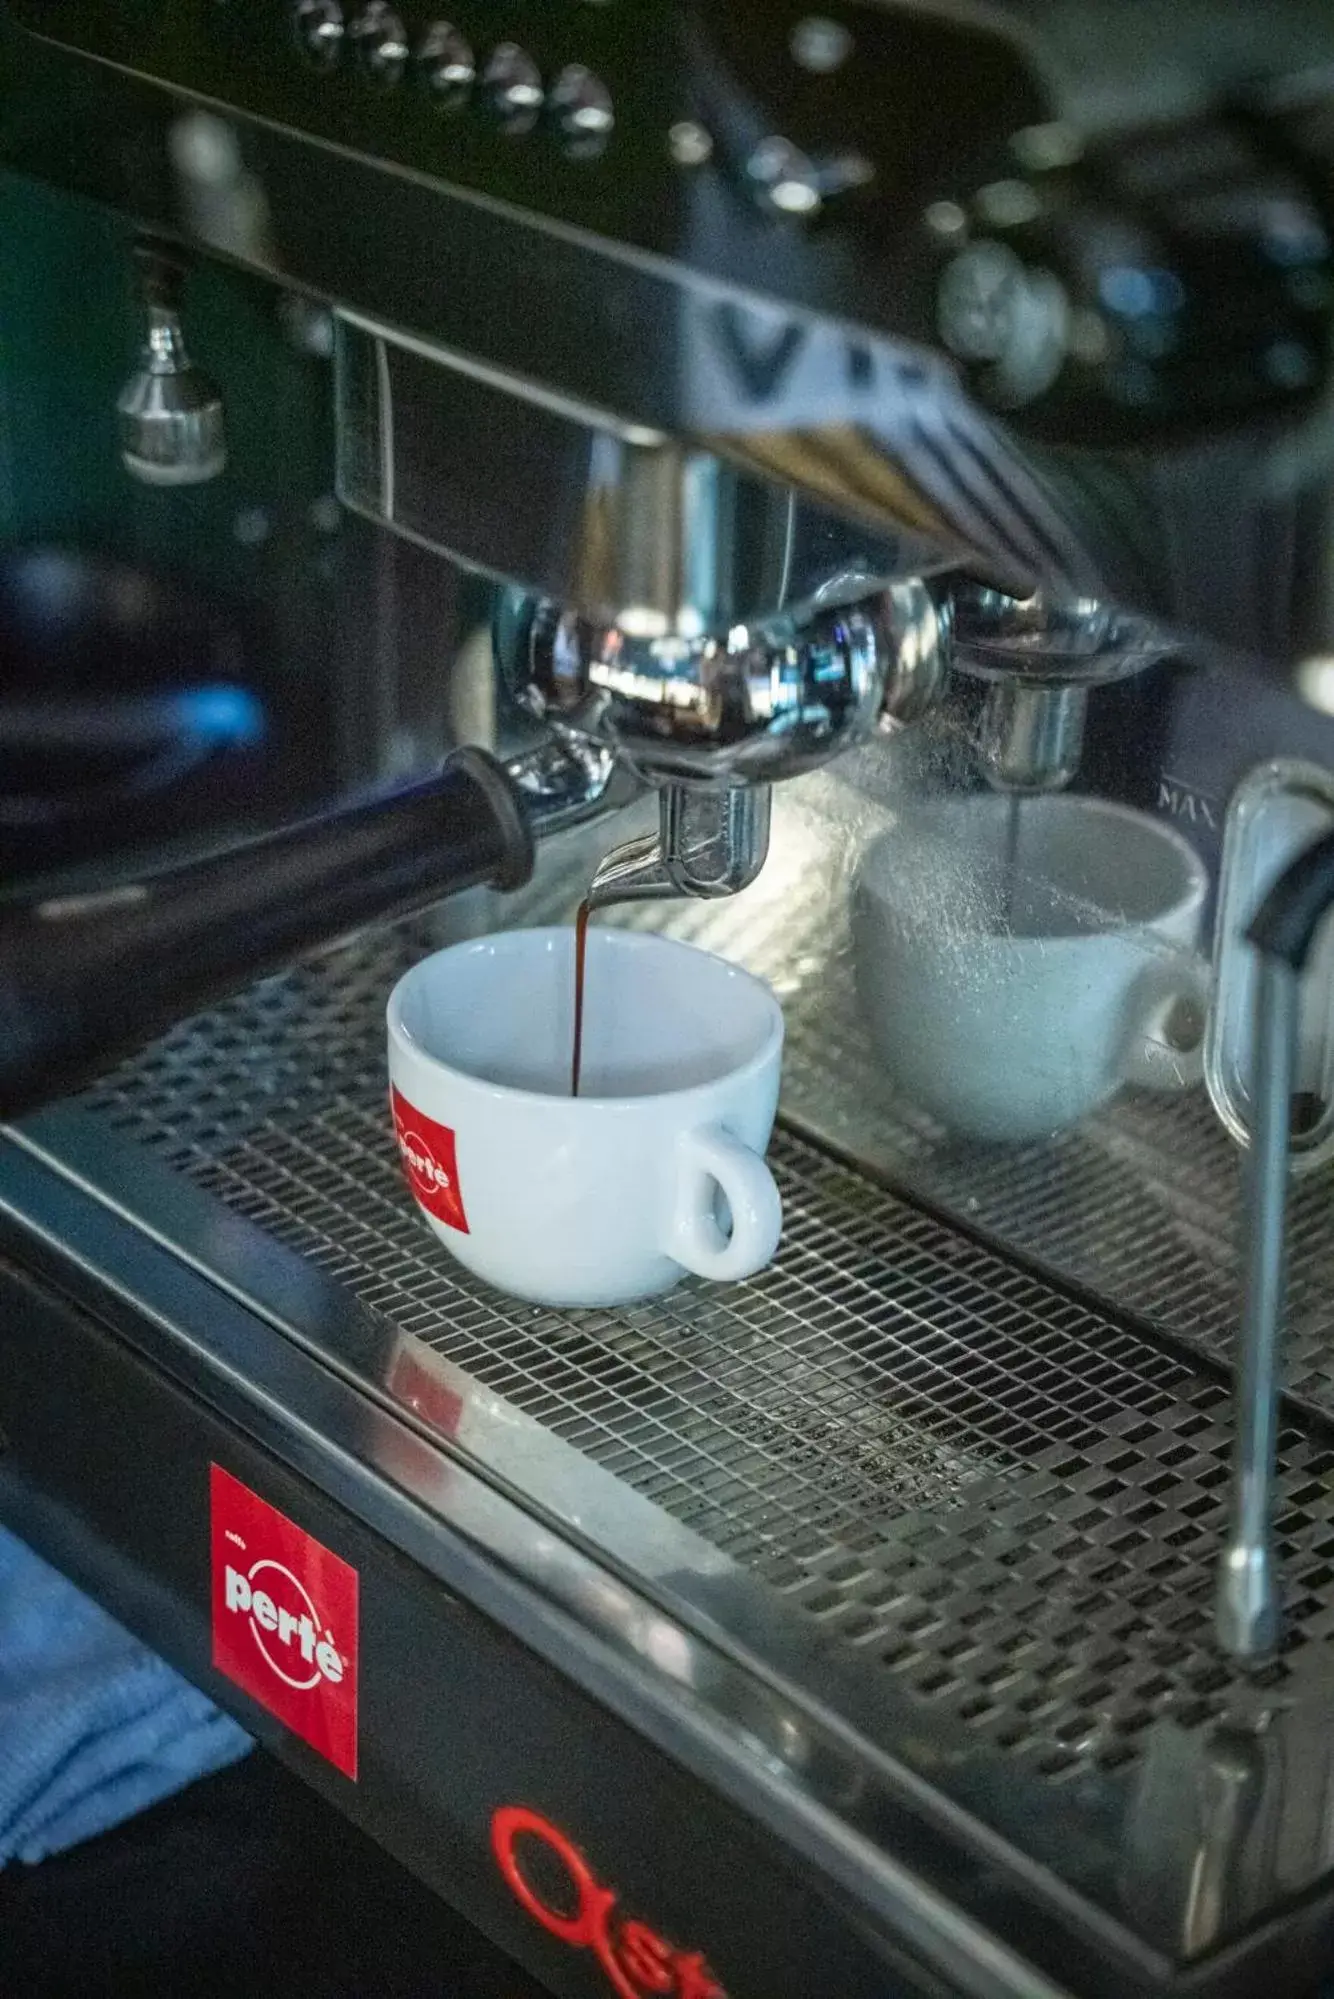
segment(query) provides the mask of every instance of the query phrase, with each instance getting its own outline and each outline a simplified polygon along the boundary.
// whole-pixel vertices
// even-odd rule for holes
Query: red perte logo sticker
[[[396,1088],[391,1086],[391,1106],[403,1170],[410,1190],[429,1214],[462,1233],[470,1233],[458,1182],[455,1133],[411,1106]]]
[[[215,1463],[211,1469],[212,1664],[351,1779],[357,1776],[358,1572]]]
[[[551,1821],[527,1807],[508,1806],[494,1811],[491,1828],[492,1849],[503,1876],[521,1906],[552,1935],[574,1949],[592,1951],[618,1999],[648,1999],[648,1995],[675,1995],[675,1999],[728,1999],[700,1953],[679,1950],[646,1924],[618,1914],[616,1891],[600,1884],[580,1851]],[[540,1842],[558,1862],[569,1886],[560,1896],[562,1907],[552,1907],[528,1879],[516,1850],[521,1839]]]

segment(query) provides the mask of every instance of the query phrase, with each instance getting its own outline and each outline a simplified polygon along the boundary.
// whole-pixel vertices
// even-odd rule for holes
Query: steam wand
[[[1279,1395],[1279,1352],[1285,1295],[1285,1237],[1291,1107],[1298,1022],[1298,983],[1324,916],[1334,902],[1334,832],[1324,835],[1293,862],[1270,891],[1250,926],[1248,937],[1260,955],[1257,992],[1254,1082],[1256,1113],[1247,1167],[1245,1282],[1236,1371],[1237,1424],[1233,1458],[1230,1525],[1217,1579],[1216,1630],[1221,1648],[1245,1665],[1262,1665],[1275,1655],[1281,1642],[1281,1602],[1273,1539],[1273,1523]]]

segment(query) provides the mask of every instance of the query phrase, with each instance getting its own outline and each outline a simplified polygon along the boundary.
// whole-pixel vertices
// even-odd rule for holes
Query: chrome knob
[[[535,123],[543,104],[544,93],[540,71],[532,57],[517,44],[506,42],[498,45],[491,53],[483,73],[483,87],[488,105],[507,130],[518,133],[530,130]]]
[[[136,368],[116,401],[121,460],[129,474],[144,483],[159,486],[185,486],[206,483],[225,469],[226,455],[222,397],[210,379],[195,366],[185,346],[178,315],[184,277],[184,265],[166,249],[144,244],[135,249],[135,266],[148,329]]]
[[[547,98],[547,111],[568,152],[576,156],[586,156],[603,150],[614,126],[614,110],[610,92],[599,77],[583,65],[571,64],[561,70]]]
[[[769,137],[760,142],[746,162],[747,178],[761,205],[775,213],[795,217],[813,217],[819,213],[824,199],[815,163],[792,143],[782,137]]]
[[[1070,306],[1064,287],[1051,271],[1028,268],[1008,245],[984,239],[960,251],[941,274],[937,296],[937,326],[943,342],[961,361],[980,369],[989,393],[1005,407],[1021,407],[1049,389],[1062,371],[1069,350]]]
[[[825,154],[814,160],[785,138],[776,136],[763,139],[750,154],[745,169],[750,186],[761,205],[774,214],[810,219],[818,215],[826,202],[870,185],[875,179],[875,166],[865,155],[855,151]]]
[[[423,82],[437,100],[447,106],[459,105],[466,99],[476,79],[476,64],[472,46],[450,22],[437,21],[427,29],[417,49],[417,67]]]
[[[293,13],[294,27],[299,44],[310,58],[322,67],[333,67],[341,54],[345,30],[344,12],[339,0],[297,0]]]
[[[364,70],[374,81],[386,85],[394,84],[401,78],[410,56],[406,32],[401,17],[383,0],[371,0],[352,22],[348,32],[351,43]]]

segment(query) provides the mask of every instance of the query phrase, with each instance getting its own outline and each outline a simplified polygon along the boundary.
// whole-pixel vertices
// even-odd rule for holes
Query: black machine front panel
[[[633,264],[643,260],[951,352],[979,394],[1047,438],[1098,444],[1129,442],[1305,404],[1324,381],[1329,287],[1328,172],[1318,133],[1272,92],[1202,94],[1165,124],[1152,117],[1072,146],[1038,41],[1025,41],[1006,17],[851,4],[815,18],[792,0],[714,0],[702,5],[469,0],[446,21],[419,0],[128,0],[9,0],[20,25],[117,68],[389,171],[357,193],[382,258],[425,258],[422,285],[470,282],[465,242],[500,213]],[[335,288],[352,304],[391,319],[400,302],[376,293],[371,257],[349,258]],[[317,217],[349,200],[310,155],[307,203]],[[416,218],[423,192],[473,210],[434,232]],[[278,267],[296,229],[283,203],[268,216]],[[127,190],[153,175],[142,152],[122,163]],[[594,345],[605,300],[591,280],[586,299]],[[534,303],[515,269],[513,311]]]

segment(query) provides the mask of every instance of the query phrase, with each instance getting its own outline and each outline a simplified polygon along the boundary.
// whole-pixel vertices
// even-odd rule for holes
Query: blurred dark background
[[[228,837],[431,762],[451,741],[447,670],[466,626],[485,615],[485,590],[456,580],[444,565],[341,510],[334,496],[330,328],[322,312],[213,263],[195,268],[186,283],[187,333],[192,351],[224,393],[229,449],[227,472],[205,486],[155,490],[128,477],[118,456],[114,406],[144,333],[131,275],[129,231],[114,217],[14,177],[0,180],[0,615],[0,877],[8,887],[47,869]]]

